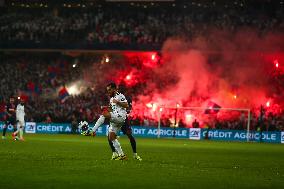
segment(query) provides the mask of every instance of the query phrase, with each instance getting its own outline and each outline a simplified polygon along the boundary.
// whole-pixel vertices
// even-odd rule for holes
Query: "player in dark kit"
[[[136,141],[133,135],[132,134],[132,130],[130,124],[130,122],[128,116],[127,116],[125,121],[122,127],[121,126],[121,130],[125,136],[126,134],[128,138],[129,138],[133,152],[133,155],[134,159],[141,161],[142,161],[142,159],[141,157],[137,155],[136,146]],[[113,153],[111,160],[115,160],[118,156],[112,142],[108,139],[109,143],[110,146]],[[129,105],[127,112],[129,114],[132,108],[132,99],[128,96],[126,96],[127,101]]]
[[[0,121],[2,122],[6,120],[6,105],[2,97],[0,97]]]
[[[5,123],[3,127],[3,132],[2,139],[6,139],[6,133],[8,125],[13,125],[14,133],[17,129],[16,124],[16,110],[15,99],[14,97],[10,97],[9,102],[6,107],[6,119]]]

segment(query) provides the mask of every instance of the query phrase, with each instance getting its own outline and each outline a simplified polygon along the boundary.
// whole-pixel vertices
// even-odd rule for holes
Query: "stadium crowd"
[[[53,100],[58,97],[58,90],[65,85],[65,81],[72,81],[79,77],[79,69],[72,69],[72,65],[67,64],[67,60],[56,57],[56,53],[53,57],[49,54],[46,56],[35,56],[32,58],[28,58],[24,56],[9,56],[5,59],[0,68],[1,76],[1,84],[0,93],[2,97],[7,100],[11,96],[17,95],[28,100],[28,115],[27,120],[42,121],[52,121],[61,122],[68,119],[70,117],[69,112],[73,112],[73,110],[79,110],[87,103],[92,103],[89,92],[83,98],[75,97],[63,104],[58,100]],[[4,59],[5,55],[0,58]],[[78,103],[74,103],[75,100]]]
[[[271,13],[270,11],[265,12],[252,7],[248,8],[239,7],[223,8],[218,7],[180,8],[171,6],[162,8],[148,9],[140,8],[140,11],[131,7],[127,7],[128,11],[121,11],[119,7],[114,8],[106,6],[89,9],[79,9],[57,8],[56,11],[47,9],[43,11],[40,9],[9,9],[5,10],[0,13],[0,40],[3,42],[25,42],[49,44],[54,43],[68,44],[72,43],[81,44],[108,44],[112,43],[119,44],[162,44],[168,37],[179,36],[189,39],[199,36],[209,36],[207,31],[215,30],[225,30],[231,32],[235,32],[243,28],[253,28],[260,35],[273,31],[283,31],[284,26],[283,13],[280,8]]]

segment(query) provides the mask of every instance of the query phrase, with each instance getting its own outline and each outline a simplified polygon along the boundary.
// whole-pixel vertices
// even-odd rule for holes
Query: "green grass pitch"
[[[181,139],[153,139],[137,138],[138,153],[143,158],[142,162],[135,161],[132,157],[131,145],[126,137],[120,137],[121,145],[129,158],[127,161],[111,161],[111,152],[105,137],[88,137],[76,135],[58,135],[26,134],[26,141],[22,142],[9,139],[0,141],[0,189],[17,188],[58,188],[62,189],[79,188],[112,188],[153,189],[198,188],[255,188],[259,189],[266,188],[284,188],[284,145],[278,144],[229,142],[200,141],[193,141]]]

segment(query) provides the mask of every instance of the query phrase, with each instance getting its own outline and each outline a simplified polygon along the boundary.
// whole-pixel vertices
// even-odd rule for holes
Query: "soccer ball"
[[[89,133],[89,125],[87,121],[81,121],[79,124],[78,128],[81,130],[81,134],[84,135],[88,135]]]

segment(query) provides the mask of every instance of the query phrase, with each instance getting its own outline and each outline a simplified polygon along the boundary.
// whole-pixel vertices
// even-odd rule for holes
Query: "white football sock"
[[[105,119],[106,118],[102,115],[101,115],[95,124],[95,125],[92,129],[93,132],[97,132],[95,131],[104,123]]]
[[[119,154],[117,152],[113,152],[113,156],[114,154],[115,156]]]
[[[116,139],[112,141],[113,145],[120,156],[124,155],[123,151],[122,150],[121,146],[117,139]]]
[[[24,128],[20,128],[20,132],[19,130],[20,135],[20,139],[23,139],[23,132]]]

